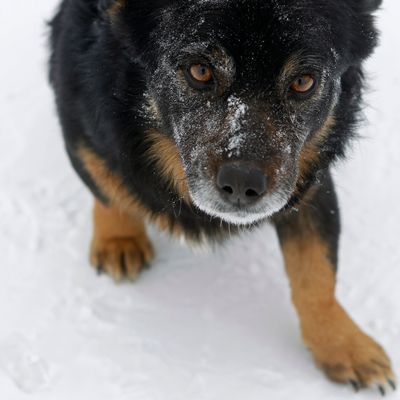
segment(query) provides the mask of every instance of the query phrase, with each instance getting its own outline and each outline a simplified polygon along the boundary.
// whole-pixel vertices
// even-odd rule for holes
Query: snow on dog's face
[[[161,129],[173,139],[181,157],[191,198],[197,207],[208,214],[235,224],[249,224],[268,217],[282,209],[293,196],[313,163],[319,162],[335,126],[335,109],[339,102],[342,90],[341,77],[349,67],[351,57],[363,57],[361,49],[350,50],[344,33],[336,31],[338,23],[330,19],[329,14],[341,19],[342,26],[350,23],[345,1],[327,2],[322,6],[316,1],[220,1],[205,0],[201,1],[172,2],[160,10],[147,44],[147,56],[142,59],[148,71],[146,97],[148,101],[148,111]]]

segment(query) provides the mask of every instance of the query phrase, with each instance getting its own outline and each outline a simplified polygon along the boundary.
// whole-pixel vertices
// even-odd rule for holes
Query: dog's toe
[[[132,280],[136,280],[141,270],[151,262],[154,256],[153,248],[149,240],[144,237],[138,238],[114,238],[92,242],[91,255],[91,264],[97,269],[99,273],[106,273],[113,277],[115,281],[119,282],[125,279]]]
[[[327,376],[332,380],[341,383],[347,383],[351,385],[356,392],[363,388],[375,388],[383,395],[396,388],[396,381],[392,370],[390,361],[382,347],[366,335],[359,333],[352,338],[348,343],[339,347],[332,348],[320,349],[314,354],[317,361]]]

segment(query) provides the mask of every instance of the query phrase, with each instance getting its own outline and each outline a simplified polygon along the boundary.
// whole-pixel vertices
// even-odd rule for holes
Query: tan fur
[[[121,177],[109,170],[104,160],[99,157],[96,153],[84,145],[81,145],[77,152],[83,164],[85,169],[94,181],[99,189],[109,201],[111,207],[118,209],[125,213],[134,217],[140,216],[143,220],[147,219],[158,226],[162,230],[168,230],[172,235],[181,236],[183,232],[179,225],[174,224],[168,215],[160,213],[156,214],[152,213],[131,194],[125,186]]]
[[[389,360],[384,351],[376,342],[360,330],[337,301],[335,297],[335,276],[334,269],[329,260],[327,247],[317,234],[313,233],[310,227],[308,236],[289,239],[282,245],[287,271],[291,284],[293,301],[299,314],[303,337],[306,344],[312,352],[317,363],[333,381],[345,383],[352,381],[359,382],[364,386],[370,386],[376,384],[387,385],[387,378],[394,380]]]
[[[143,217],[138,209],[137,215],[133,215],[132,210],[129,215],[114,207],[106,207],[96,200],[94,208],[94,232],[92,241],[90,258],[92,265],[102,271],[106,272],[118,281],[124,278],[136,279],[143,266],[151,262],[154,256],[152,246],[146,234]]]
[[[156,130],[152,130],[147,133],[147,136],[152,142],[149,154],[150,159],[156,162],[157,167],[166,180],[173,186],[183,200],[189,204],[191,202],[186,176],[178,150],[174,142],[169,138]]]
[[[108,10],[108,14],[112,21],[113,20],[114,20],[125,5],[125,0],[118,0],[114,1],[110,8]]]
[[[149,213],[147,209],[130,193],[124,185],[121,177],[115,173],[110,171],[104,160],[97,155],[94,151],[83,145],[81,145],[77,152],[86,170],[94,181],[101,192],[106,196],[109,201],[111,206],[121,208],[125,213],[136,215],[140,213],[144,219]]]
[[[320,156],[319,152],[320,148],[320,144],[324,142],[329,135],[336,122],[334,115],[330,115],[326,120],[322,127],[314,136],[309,142],[305,144],[300,156],[300,177],[305,177],[309,169],[309,166],[315,164],[318,160]]]

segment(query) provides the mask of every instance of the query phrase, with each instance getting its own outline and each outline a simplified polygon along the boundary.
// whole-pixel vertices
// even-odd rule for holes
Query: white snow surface
[[[57,4],[56,0],[13,2],[3,1],[0,15],[1,71],[0,115],[0,399],[5,400],[104,400],[170,400],[353,399],[355,395],[349,388],[332,384],[316,369],[300,338],[297,317],[290,302],[290,295],[275,231],[269,226],[231,241],[214,253],[195,254],[152,229],[151,233],[158,255],[152,268],[144,273],[136,284],[115,285],[108,277],[98,278],[87,262],[91,227],[90,218],[92,199],[71,168],[64,151],[52,96],[46,77],[47,56],[45,19],[49,19]],[[400,177],[400,110],[399,106],[400,70],[398,17],[400,9],[399,0],[385,0],[384,8],[378,15],[382,35],[381,46],[368,64],[367,123],[359,130],[364,138],[355,144],[348,160],[337,167],[335,175],[342,212],[343,225],[337,295],[361,326],[382,343],[392,357],[395,369],[400,376]],[[377,399],[377,392],[369,391],[357,395],[357,399]],[[400,398],[398,392],[390,398]]]

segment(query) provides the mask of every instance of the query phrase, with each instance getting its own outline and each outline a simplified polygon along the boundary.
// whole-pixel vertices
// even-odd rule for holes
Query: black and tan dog
[[[295,304],[300,317],[303,336],[317,363],[332,380],[352,384],[355,389],[376,386],[383,393],[396,385],[390,362],[383,349],[357,327],[335,298],[335,282],[340,224],[338,208],[329,168],[332,161],[342,156],[357,123],[363,80],[361,64],[372,52],[377,40],[372,14],[380,4],[379,0],[65,0],[52,23],[51,81],[56,93],[58,109],[68,153],[76,170],[95,196],[94,225],[91,259],[94,266],[119,280],[123,278],[135,279],[143,266],[153,259],[153,250],[145,231],[145,219],[176,235],[182,235],[194,241],[218,242],[234,231],[253,228],[268,220],[275,224],[282,246]]]

